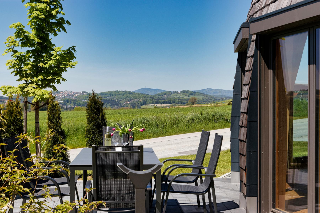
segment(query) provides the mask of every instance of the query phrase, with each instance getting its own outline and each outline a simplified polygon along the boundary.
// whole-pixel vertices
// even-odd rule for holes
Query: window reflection
[[[307,211],[307,196],[308,174],[308,32],[301,33],[285,37],[275,40],[275,77],[275,104],[275,138],[274,149],[275,153],[274,158],[274,207],[289,212]]]

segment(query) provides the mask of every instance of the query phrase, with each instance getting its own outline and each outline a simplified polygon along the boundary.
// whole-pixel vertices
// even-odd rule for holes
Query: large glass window
[[[274,131],[275,135],[274,146],[274,187],[273,200],[275,208],[288,212],[307,212],[308,180],[308,32],[304,32],[280,38],[275,40],[275,100]]]

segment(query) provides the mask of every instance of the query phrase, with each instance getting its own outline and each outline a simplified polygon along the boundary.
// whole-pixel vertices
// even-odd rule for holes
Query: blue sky
[[[58,90],[87,91],[95,90],[97,92],[117,90],[127,90],[132,91],[143,87],[179,91],[186,89],[193,90],[208,88],[221,89],[232,89],[235,71],[237,54],[233,52],[233,40],[241,23],[245,21],[251,0],[113,0],[67,0],[63,2],[65,17],[72,25],[67,27],[68,33],[61,33],[53,39],[56,45],[65,47],[76,46],[78,65],[64,74],[67,81],[57,86]],[[13,35],[14,31],[8,28],[10,24],[20,22],[26,26],[27,22],[27,10],[21,0],[0,0],[0,54],[5,50],[4,42],[8,36]],[[17,85],[16,78],[4,64],[9,56],[0,56],[0,85]]]

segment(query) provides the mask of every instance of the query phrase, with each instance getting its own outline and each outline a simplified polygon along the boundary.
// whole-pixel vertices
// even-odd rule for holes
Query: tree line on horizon
[[[101,98],[105,108],[125,108],[123,107],[132,108],[140,108],[144,105],[155,104],[163,104],[184,105],[188,104],[191,97],[196,97],[196,104],[208,104],[223,100],[229,99],[231,98],[220,97],[214,96],[192,91],[187,90],[179,91],[167,91],[153,95],[139,93],[128,91],[112,91],[97,93]],[[81,107],[85,107],[87,103],[85,102],[88,100],[89,94],[83,94],[85,95],[80,95],[73,99],[71,98],[66,98],[62,99],[61,106]]]

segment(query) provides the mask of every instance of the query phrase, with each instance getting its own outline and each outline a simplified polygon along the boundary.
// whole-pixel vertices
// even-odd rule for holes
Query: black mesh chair
[[[210,160],[207,168],[202,166],[188,165],[180,166],[180,168],[189,168],[202,169],[206,169],[206,174],[192,173],[183,173],[176,176],[167,184],[162,184],[161,190],[163,194],[162,203],[164,199],[165,193],[167,193],[164,208],[164,212],[166,211],[166,207],[168,199],[169,193],[178,193],[189,194],[202,195],[203,204],[204,212],[206,212],[206,207],[204,194],[208,193],[209,204],[210,208],[210,212],[213,212],[210,188],[211,188],[213,197],[214,210],[217,213],[217,209],[213,177],[215,177],[215,171],[216,167],[219,157],[221,149],[222,142],[223,136],[221,136],[216,133],[214,143]],[[200,186],[195,186],[188,184],[173,184],[175,180],[184,176],[188,176],[199,177],[204,176],[205,178],[203,182],[200,178]]]
[[[66,170],[60,169],[58,173],[64,177],[55,178],[46,176],[36,180],[30,180],[24,187],[32,189],[33,193],[36,198],[42,197],[44,193],[43,189],[44,185],[49,186],[55,186],[56,189],[52,188],[49,188],[51,196],[59,196],[60,200],[60,203],[62,203],[62,196],[70,196],[70,181],[69,176]],[[18,165],[20,165],[21,169],[30,170],[34,169],[34,164],[32,160],[30,151],[29,150],[28,145],[26,140],[21,140],[20,142],[18,138],[5,138],[3,143],[7,144],[3,147],[6,156],[13,152]],[[44,163],[49,166],[51,164],[55,163],[63,166],[68,168],[69,164],[64,161],[59,160],[51,162]],[[29,194],[22,194],[23,202],[24,202],[29,198]],[[76,190],[77,197],[79,201],[79,198],[77,188]],[[50,167],[46,167],[44,168],[51,169]]]
[[[99,146],[101,147],[92,146],[93,182],[93,191],[92,196],[88,196],[90,201],[103,201],[106,206],[99,206],[98,209],[108,211],[126,211],[135,209],[135,189],[133,184],[127,175],[122,170],[118,168],[117,163],[121,163],[132,170],[141,171],[143,164],[143,145],[139,146]]]
[[[164,166],[167,162],[173,161],[190,162],[195,166],[202,166],[206,152],[210,135],[210,132],[202,130],[200,141],[197,152],[195,160],[187,159],[168,159],[164,161],[163,162]],[[162,176],[162,182],[168,183],[169,182],[173,180],[173,182],[182,183],[194,183],[197,187],[198,183],[198,180],[199,176],[181,176],[177,178],[174,179],[175,176],[171,176],[170,173],[171,173],[176,169],[181,168],[181,166],[187,165],[189,164],[173,164],[168,167],[163,171]],[[194,166],[191,173],[201,173],[201,170],[195,167]],[[199,207],[200,205],[200,201],[198,196],[197,195],[197,201]]]

